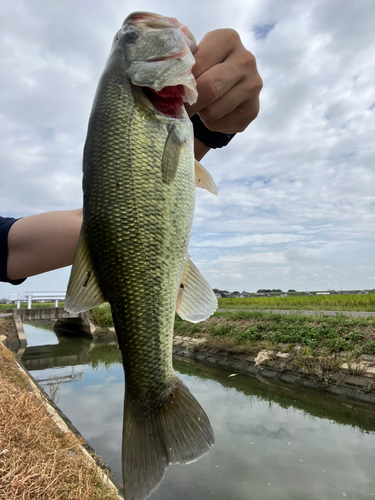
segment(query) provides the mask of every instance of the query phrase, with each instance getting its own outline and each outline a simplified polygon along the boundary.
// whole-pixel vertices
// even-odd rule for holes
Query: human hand
[[[256,117],[259,111],[259,94],[262,88],[262,80],[257,70],[255,58],[243,45],[237,32],[231,29],[219,29],[207,33],[199,44],[194,55],[196,62],[192,70],[197,82],[198,98],[197,102],[192,106],[186,105],[187,111],[190,117],[197,113],[208,130],[229,134],[243,131]]]

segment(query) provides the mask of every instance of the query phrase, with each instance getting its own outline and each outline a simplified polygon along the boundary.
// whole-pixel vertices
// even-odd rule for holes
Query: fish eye
[[[136,41],[139,37],[138,33],[135,31],[126,31],[124,35],[124,37],[125,41],[131,43]]]

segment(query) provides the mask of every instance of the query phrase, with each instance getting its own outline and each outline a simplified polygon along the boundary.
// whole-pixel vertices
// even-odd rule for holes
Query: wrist
[[[190,118],[193,124],[195,138],[199,140],[202,143],[208,148],[220,148],[226,146],[231,140],[235,134],[224,134],[219,132],[215,132],[208,129],[203,123],[197,113]]]
[[[200,161],[207,153],[210,149],[209,147],[208,147],[201,141],[195,137],[194,138],[194,156],[197,161]]]

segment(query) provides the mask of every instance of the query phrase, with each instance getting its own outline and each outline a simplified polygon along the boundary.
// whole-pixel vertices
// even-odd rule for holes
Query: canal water
[[[356,500],[375,498],[375,412],[371,406],[332,396],[326,393],[288,384],[277,384],[253,377],[233,374],[229,371],[179,359],[174,359],[175,369],[208,414],[215,433],[215,445],[207,455],[191,465],[171,465],[160,487],[150,498],[154,500],[185,498],[189,500],[219,499],[224,500],[330,500],[346,498]],[[21,361],[33,376],[57,401],[58,405],[109,467],[114,475],[121,480],[121,445],[124,381],[120,352],[115,345],[94,345],[90,338],[56,335],[51,328],[24,324],[28,345]]]

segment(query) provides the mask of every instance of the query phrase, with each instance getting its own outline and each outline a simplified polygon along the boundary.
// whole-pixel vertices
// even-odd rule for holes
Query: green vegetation
[[[208,320],[202,323],[194,325],[176,319],[175,326],[175,334],[183,336],[206,336],[209,340],[231,349],[255,352],[263,348],[280,350],[286,352],[292,351],[297,344],[305,348],[305,352],[311,356],[330,355],[336,353],[347,352],[356,357],[366,354],[375,355],[375,317],[350,317],[342,315],[332,316],[306,316],[299,314],[276,314],[257,311],[240,311],[236,312],[217,312]]]
[[[93,322],[98,326],[102,328],[106,328],[113,327],[113,323],[111,311],[109,303],[105,303],[100,306],[92,309],[90,311]]]
[[[303,296],[281,297],[260,297],[238,298],[218,298],[219,309],[276,309],[299,310],[320,310],[343,311],[375,311],[375,294],[362,295],[319,295]]]
[[[42,303],[32,302],[32,308],[44,308],[55,307],[55,302],[46,303]],[[7,309],[15,309],[17,306],[16,302],[11,304],[0,304],[0,311]],[[20,304],[20,308],[27,308],[27,302],[21,302]],[[62,307],[64,306],[64,302],[58,302],[58,307]]]
[[[225,340],[229,347],[253,351],[263,348],[277,348],[281,350],[288,351],[298,344],[311,350],[317,355],[322,352],[327,353],[349,352],[357,356],[364,354],[375,355],[375,317],[352,317],[341,315],[330,316],[322,315],[306,316],[298,313],[292,314],[278,314],[240,309],[236,311],[217,312],[209,319],[204,322],[194,324],[181,320],[177,314],[175,320],[175,334],[182,336],[200,336],[204,335],[221,342]],[[113,326],[110,307],[107,303],[91,310],[92,320],[101,328],[107,328]],[[222,299],[230,301],[235,299]],[[238,299],[243,301],[248,299]]]

